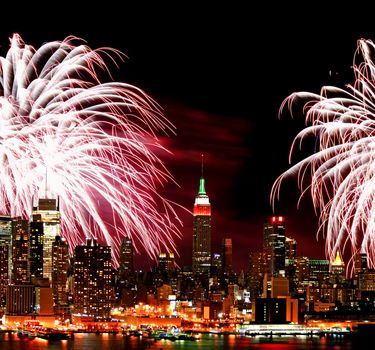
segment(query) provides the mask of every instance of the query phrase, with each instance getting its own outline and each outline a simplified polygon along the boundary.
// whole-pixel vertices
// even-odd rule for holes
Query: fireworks
[[[306,192],[310,192],[314,206],[319,210],[319,232],[324,232],[326,239],[326,255],[333,262],[337,251],[350,253],[351,258],[348,265],[353,267],[353,256],[358,253],[367,253],[369,267],[375,267],[375,83],[375,65],[372,59],[375,52],[375,44],[369,40],[359,40],[353,68],[355,76],[354,85],[348,85],[346,90],[331,86],[323,87],[320,94],[302,92],[293,94],[287,98],[281,106],[282,111],[287,105],[290,111],[297,100],[305,99],[304,110],[306,114],[306,128],[299,132],[292,144],[290,156],[297,146],[301,146],[307,138],[314,137],[316,142],[316,151],[293,166],[277,179],[271,191],[271,200],[278,198],[281,183],[285,177],[297,175],[301,196]],[[357,57],[363,57],[360,64],[356,65]]]
[[[179,236],[180,221],[177,217],[174,203],[162,197],[157,190],[159,186],[173,179],[157,154],[168,151],[158,142],[157,132],[171,133],[175,128],[163,115],[158,104],[138,88],[124,83],[116,82],[101,83],[105,77],[110,77],[107,60],[114,63],[123,58],[123,54],[112,48],[91,49],[80,39],[71,36],[62,41],[45,43],[38,50],[24,43],[19,35],[15,34],[10,40],[10,47],[5,57],[0,58],[0,213],[30,218],[32,198],[60,198],[61,230],[71,249],[85,241],[85,237],[95,237],[101,242],[112,246],[114,254],[124,236],[130,236],[142,245],[151,257],[156,257],[162,246],[171,251],[175,249],[173,239]]]

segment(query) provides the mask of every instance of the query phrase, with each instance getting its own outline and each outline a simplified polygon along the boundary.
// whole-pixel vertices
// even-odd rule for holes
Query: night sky
[[[249,251],[261,250],[263,221],[273,213],[269,203],[271,186],[278,176],[288,168],[288,153],[293,138],[304,125],[303,117],[291,119],[286,112],[279,120],[278,111],[283,100],[292,92],[301,91],[319,92],[321,87],[328,84],[341,87],[354,81],[351,67],[358,39],[363,37],[375,40],[375,25],[370,25],[374,21],[359,20],[353,9],[321,9],[317,4],[312,8],[274,8],[273,16],[260,6],[254,9],[248,5],[217,5],[207,8],[189,2],[190,6],[151,8],[145,4],[138,8],[126,6],[122,9],[108,3],[93,9],[90,15],[82,8],[67,8],[61,4],[61,9],[50,14],[36,12],[24,20],[1,24],[0,41],[2,56],[8,47],[8,39],[14,31],[20,33],[25,42],[36,47],[47,41],[64,39],[68,35],[75,35],[86,40],[89,47],[109,46],[123,51],[128,57],[118,70],[112,69],[115,79],[136,85],[160,103],[166,116],[176,127],[176,134],[162,140],[172,154],[161,157],[179,185],[169,184],[161,190],[165,196],[191,210],[201,174],[201,154],[204,154],[204,172],[206,187],[212,206],[212,252],[219,251],[221,239],[227,237],[233,240],[234,268],[238,270],[247,268],[247,258]],[[286,217],[286,235],[298,239],[298,254],[318,258],[324,258],[324,237],[316,239],[317,219],[308,196],[302,201],[299,211],[297,207],[298,190],[295,181],[291,180],[283,188],[276,212]],[[180,256],[176,259],[180,266],[191,263],[192,227],[193,217],[181,210],[181,218],[184,223],[181,240],[175,240]],[[137,255],[136,260],[137,268],[148,268],[155,263]]]

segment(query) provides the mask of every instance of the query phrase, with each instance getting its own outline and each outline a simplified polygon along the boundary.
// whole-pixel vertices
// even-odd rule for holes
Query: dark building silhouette
[[[134,252],[132,239],[129,237],[125,237],[122,242],[121,244],[120,251],[120,264],[119,268],[120,272],[120,278],[126,278],[126,277],[134,274]]]
[[[255,308],[255,323],[263,324],[282,323],[286,322],[286,298],[257,298]]]
[[[367,265],[367,254],[365,253],[358,253],[355,255],[354,268],[355,276],[357,276],[360,274],[366,273],[367,271],[368,266]]]
[[[222,267],[224,272],[231,272],[233,267],[232,260],[232,239],[230,238],[224,238],[222,241],[222,259],[223,265]]]
[[[126,306],[134,306],[136,299],[137,290],[136,275],[134,269],[134,251],[133,242],[130,237],[125,237],[122,242],[120,248],[120,263],[119,270],[118,279],[115,284],[115,289],[116,301],[117,305]]]
[[[206,193],[205,184],[205,180],[202,175],[200,181],[199,190],[195,200],[193,212],[194,217],[193,226],[193,242],[192,265],[193,273],[200,273],[209,274],[211,265],[211,207],[208,196]]]
[[[264,224],[264,228],[263,243],[264,251],[266,255],[270,275],[277,276],[281,271],[285,271],[285,221],[284,217],[280,216],[273,216]]]

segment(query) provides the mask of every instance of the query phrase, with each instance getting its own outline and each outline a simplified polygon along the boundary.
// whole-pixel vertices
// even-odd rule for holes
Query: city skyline
[[[219,15],[208,18],[191,10],[194,19],[175,17],[165,21],[164,17],[137,18],[145,29],[145,33],[135,30],[136,19],[127,17],[125,23],[107,19],[99,29],[94,30],[95,21],[73,21],[70,26],[61,27],[57,25],[48,31],[40,31],[25,24],[13,24],[2,31],[1,52],[7,51],[8,37],[14,32],[20,32],[26,41],[36,46],[49,40],[61,40],[71,34],[84,38],[90,47],[109,46],[123,51],[129,58],[113,75],[119,80],[132,83],[151,95],[164,108],[164,114],[177,126],[177,134],[163,140],[173,154],[163,159],[180,187],[170,184],[162,190],[171,199],[191,210],[198,188],[200,173],[200,155],[205,154],[205,177],[212,207],[212,252],[220,251],[220,242],[225,236],[233,239],[233,250],[238,258],[233,261],[235,269],[246,268],[249,251],[261,250],[263,221],[273,214],[269,205],[269,195],[272,184],[280,173],[288,168],[288,154],[292,139],[303,124],[303,120],[292,120],[288,115],[278,121],[278,109],[283,101],[290,93],[301,90],[317,92],[325,84],[345,84],[354,81],[350,67],[358,39],[363,36],[375,40],[374,32],[346,26],[338,26],[333,17],[327,25],[319,25],[314,17],[295,17],[293,23],[288,23],[289,17],[281,17],[272,24],[278,29],[269,40],[247,20],[244,9],[232,7],[224,14],[224,9],[218,9]],[[298,244],[298,254],[324,257],[324,240],[322,236],[317,243],[315,236],[317,218],[313,213],[309,197],[304,198],[300,210],[296,210],[298,194],[296,184],[291,181],[281,195],[295,191],[293,198],[284,199],[278,204],[279,210],[274,213],[286,216],[286,235],[296,239]],[[181,212],[184,224],[182,240],[175,239],[180,256],[176,261],[181,265],[192,263],[183,251],[191,252],[193,217]],[[143,262],[145,267],[152,266],[154,262]],[[140,255],[136,255],[135,264],[140,263]],[[231,22],[223,20],[233,16]]]

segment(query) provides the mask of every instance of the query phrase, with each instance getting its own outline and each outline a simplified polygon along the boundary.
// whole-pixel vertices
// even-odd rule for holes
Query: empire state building
[[[205,188],[205,180],[203,176],[200,179],[199,190],[195,200],[193,212],[194,219],[193,224],[193,244],[192,265],[193,273],[200,273],[209,274],[211,263],[211,206]]]

